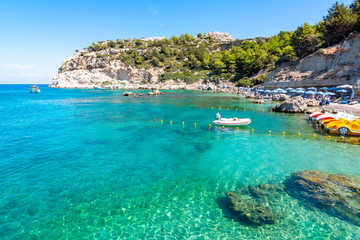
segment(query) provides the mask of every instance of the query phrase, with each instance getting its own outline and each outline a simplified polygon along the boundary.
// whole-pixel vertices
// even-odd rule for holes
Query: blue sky
[[[73,55],[75,49],[81,49],[101,40],[125,38],[138,38],[156,36],[172,37],[185,33],[193,35],[214,31],[227,32],[236,38],[268,37],[276,34],[282,30],[293,30],[305,22],[314,24],[321,20],[335,0],[260,0],[254,1],[246,0],[225,0],[221,1],[209,0],[157,0],[116,1],[112,0],[93,1],[89,0],[41,0],[3,0],[0,5],[0,84],[7,83],[50,83],[63,59]],[[353,0],[339,1],[349,5]]]

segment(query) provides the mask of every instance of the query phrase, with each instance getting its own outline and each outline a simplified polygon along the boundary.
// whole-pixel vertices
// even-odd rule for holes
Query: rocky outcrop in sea
[[[275,101],[284,101],[289,99],[290,97],[289,95],[283,94],[276,94],[272,96],[272,100]]]
[[[291,98],[281,103],[276,105],[272,110],[276,112],[296,113],[303,113],[307,109],[307,105],[306,100],[299,96],[297,97]]]

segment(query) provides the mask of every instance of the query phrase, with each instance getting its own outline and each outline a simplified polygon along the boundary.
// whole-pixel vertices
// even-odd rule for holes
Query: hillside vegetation
[[[240,41],[236,45],[234,41],[225,41],[208,34],[199,34],[195,37],[188,34],[184,34],[178,37],[174,36],[168,39],[164,38],[144,39],[121,39],[95,43],[88,47],[85,51],[96,52],[98,58],[107,58],[111,60],[120,60],[126,64],[143,68],[157,67],[164,69],[164,73],[160,76],[159,81],[174,80],[181,80],[190,83],[200,80],[216,82],[220,80],[229,80],[241,86],[251,86],[262,83],[266,80],[267,73],[275,68],[276,64],[286,61],[293,61],[300,57],[304,57],[317,51],[321,48],[335,44],[348,37],[350,33],[360,31],[360,0],[356,0],[349,6],[337,2],[328,10],[328,14],[316,26],[305,23],[292,32],[281,32],[277,35],[269,38],[260,38]]]

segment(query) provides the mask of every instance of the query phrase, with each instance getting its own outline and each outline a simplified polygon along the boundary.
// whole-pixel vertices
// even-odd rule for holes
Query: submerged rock
[[[281,194],[283,194],[284,188],[276,185],[268,184],[258,184],[260,185],[252,186],[248,186],[247,188],[250,194],[255,197],[259,198],[270,197],[275,197]]]
[[[297,97],[290,99],[287,100],[275,106],[272,110],[276,112],[298,113],[302,113],[307,109],[307,105],[303,98],[298,96],[299,97]]]
[[[328,213],[341,219],[347,220],[357,225],[360,225],[360,183],[351,180],[342,175],[332,174],[320,171],[300,171],[292,174],[284,183],[286,192],[291,196],[300,199],[304,199],[314,206],[323,210]]]
[[[274,213],[271,209],[264,205],[257,202],[256,199],[248,198],[245,199],[244,197],[231,191],[226,192],[227,197],[231,202],[231,208],[234,214],[238,219],[254,225],[275,224],[276,222],[276,217]]]

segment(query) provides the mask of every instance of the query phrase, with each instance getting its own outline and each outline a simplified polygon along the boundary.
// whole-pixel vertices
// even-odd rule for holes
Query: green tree
[[[357,17],[352,10],[347,7],[343,4],[336,3],[328,10],[328,14],[323,18],[323,22],[320,22],[321,30],[323,34],[323,38],[325,43],[325,46],[329,46],[337,43],[341,41],[347,37],[351,32],[355,30],[356,25],[357,21]]]
[[[212,70],[218,73],[221,73],[222,71],[226,66],[222,61],[222,53],[220,52],[215,52],[211,57],[211,59],[210,66]]]
[[[142,65],[140,64],[144,63],[144,58],[141,56],[136,56],[134,62],[135,60],[135,64],[138,65]]]
[[[235,72],[236,64],[236,59],[235,55],[228,51],[225,51],[222,56],[222,61],[225,65],[227,70],[231,72]]]
[[[153,66],[158,67],[162,66],[161,62],[160,61],[156,56],[152,56],[150,62]]]
[[[171,52],[169,48],[170,47],[168,47],[165,45],[161,46],[161,48],[160,53],[165,55],[166,57],[170,57],[171,56]]]
[[[353,13],[357,17],[356,26],[355,24],[355,29],[356,31],[360,31],[360,0],[355,0],[350,6],[350,8]]]
[[[115,48],[116,44],[116,42],[112,41],[110,41],[107,43],[108,47],[113,48]]]
[[[136,45],[134,46],[142,46],[143,42],[142,44],[142,40],[138,39],[136,39],[134,44]]]
[[[242,78],[244,79],[240,79],[236,84],[237,87],[251,87],[255,84],[247,78]]]
[[[313,26],[307,23],[302,24],[304,25],[298,27],[294,32],[292,39],[292,45],[298,57],[304,57],[314,52],[320,48],[322,42],[321,38],[321,34],[318,28],[318,26]]]
[[[201,62],[194,56],[196,55],[191,54],[188,58],[189,66],[194,69],[198,69],[201,65]]]

